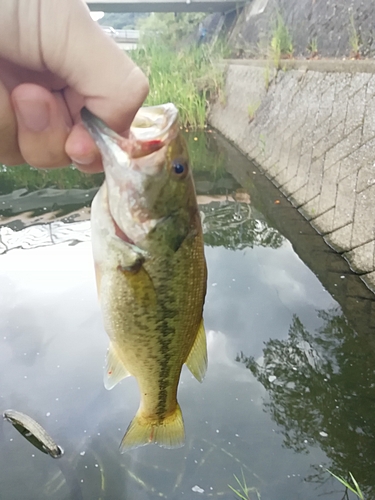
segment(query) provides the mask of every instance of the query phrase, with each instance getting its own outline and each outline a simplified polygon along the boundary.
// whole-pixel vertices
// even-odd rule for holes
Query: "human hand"
[[[119,133],[126,133],[135,115],[148,93],[147,79],[138,67],[116,45],[91,18],[83,0],[2,0],[1,5],[0,28],[0,163],[15,165],[26,162],[36,167],[45,168],[61,167],[74,162],[80,170],[92,173],[102,170],[100,153],[80,121],[80,109],[85,106]]]

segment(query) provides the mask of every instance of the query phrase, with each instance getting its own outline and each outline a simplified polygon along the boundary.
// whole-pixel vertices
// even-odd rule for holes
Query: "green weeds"
[[[25,164],[14,167],[10,167],[0,166],[1,180],[0,191],[0,195],[6,194],[18,189],[24,189],[29,192],[35,190],[48,188],[65,189],[72,189],[76,188],[83,189],[90,189],[97,186],[100,186],[103,180],[103,175],[99,174],[91,175],[82,173],[74,167],[42,170],[33,168]]]
[[[351,472],[349,472],[350,477],[353,484],[353,486],[346,480],[342,477],[336,475],[330,471],[331,470],[326,469],[327,472],[341,483],[346,488],[356,495],[360,500],[364,500],[364,497],[362,492],[357,482]]]
[[[222,99],[222,90],[224,86],[224,70],[218,66],[217,62],[221,59],[221,47],[217,48],[205,44],[198,46],[188,46],[177,50],[156,38],[147,40],[138,48],[132,52],[132,57],[148,76],[150,85],[150,92],[145,104],[154,105],[166,102],[172,102],[179,108],[181,125],[185,127],[189,126],[194,129],[205,128],[210,103],[216,99]]]
[[[248,105],[248,111],[249,123],[253,121],[256,115],[256,113],[261,103],[260,101],[255,101],[257,102],[253,102]]]
[[[292,38],[288,29],[281,14],[278,11],[273,27],[269,50],[271,58],[276,68],[280,68],[280,59],[285,58],[290,58],[293,53],[293,47]]]
[[[312,38],[308,46],[308,49],[310,53],[310,57],[316,57],[318,54],[318,47],[317,38]]]
[[[183,132],[183,134],[187,142],[190,160],[193,169],[194,175],[209,172],[211,178],[215,180],[221,177],[225,172],[226,160],[226,156],[220,149],[212,136],[214,135],[210,129],[207,134],[203,131],[196,131],[187,133]]]
[[[260,500],[260,495],[258,491],[255,487],[248,487],[246,483],[246,480],[244,476],[243,470],[241,468],[242,482],[234,473],[233,475],[238,485],[239,489],[237,489],[232,486],[228,484],[228,486],[236,495],[236,496],[242,500],[251,500],[256,497],[254,495],[251,499],[249,493],[253,493],[255,494],[257,499]]]
[[[264,79],[265,87],[266,91],[268,91],[270,84],[270,68],[268,62],[267,63],[264,70]]]
[[[360,58],[360,44],[361,46],[360,36],[356,28],[353,15],[351,15],[350,20],[350,26],[349,41],[351,49],[351,56],[357,59]]]
[[[259,136],[259,146],[261,150],[261,152],[265,157],[266,151],[266,140],[265,135],[261,133]]]

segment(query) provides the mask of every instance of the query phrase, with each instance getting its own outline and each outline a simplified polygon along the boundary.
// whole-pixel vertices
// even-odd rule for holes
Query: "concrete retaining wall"
[[[210,123],[234,143],[258,165],[325,238],[327,242],[347,259],[353,270],[359,273],[366,284],[375,292],[375,68],[375,64],[370,62],[362,65],[354,61],[340,62],[337,68],[331,63],[332,71],[318,70],[319,61],[314,61],[314,71],[310,70],[308,62],[287,62],[293,69],[276,72],[270,70],[265,62],[232,61],[227,70],[225,105],[216,102],[211,112]]]
[[[354,39],[358,45],[358,51],[364,57],[375,57],[375,31],[374,27],[375,5],[374,0],[342,0],[338,1],[322,0],[254,0],[247,3],[236,21],[235,26],[231,33],[230,41],[232,46],[254,53],[260,53],[268,44],[274,30],[276,13],[280,13],[288,29],[292,39],[294,56],[302,55],[307,56],[311,55],[311,42],[315,42],[319,55],[326,57],[335,57],[350,56],[354,51]]]

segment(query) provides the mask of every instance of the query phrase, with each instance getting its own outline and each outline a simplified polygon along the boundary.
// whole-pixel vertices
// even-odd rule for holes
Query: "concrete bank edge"
[[[336,59],[280,59],[280,65],[281,69],[287,71],[292,70],[311,71],[327,73],[348,73],[352,74],[357,73],[375,73],[375,60],[369,59],[356,60],[348,59],[344,59],[340,60]],[[272,61],[265,59],[224,59],[220,64],[229,65],[252,66],[259,67],[275,67]]]
[[[268,72],[267,61],[235,60],[228,63],[226,76],[225,103],[215,102],[210,113],[209,122],[261,168],[266,175],[300,211],[331,247],[342,254],[352,268],[371,290],[375,290],[375,61],[338,61],[334,70],[328,70],[327,61],[284,61],[290,64],[297,65],[286,71]],[[312,71],[317,62],[320,69]]]

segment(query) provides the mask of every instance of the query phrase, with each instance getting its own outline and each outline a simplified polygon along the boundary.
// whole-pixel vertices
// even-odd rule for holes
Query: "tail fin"
[[[181,410],[177,403],[175,411],[161,422],[156,422],[141,416],[139,409],[133,420],[130,424],[124,436],[120,445],[120,449],[122,453],[129,450],[152,443],[154,443],[164,448],[178,448],[183,446],[185,437],[183,420]]]

